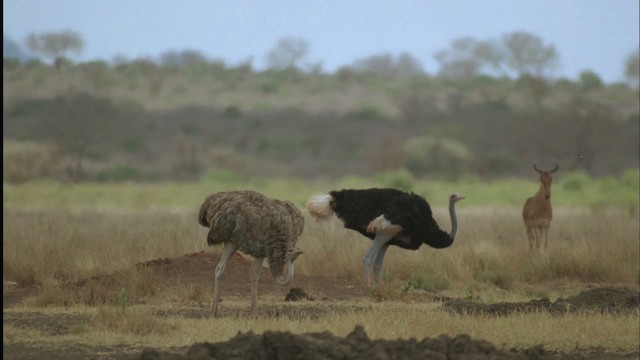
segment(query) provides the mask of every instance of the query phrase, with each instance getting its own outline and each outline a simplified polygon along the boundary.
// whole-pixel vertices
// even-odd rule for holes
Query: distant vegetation
[[[448,180],[531,177],[533,162],[547,168],[558,162],[561,173],[581,172],[590,177],[621,176],[627,169],[638,169],[639,128],[638,89],[626,84],[604,84],[593,71],[585,70],[577,80],[553,79],[546,75],[558,60],[554,47],[527,33],[506,34],[501,40],[479,41],[472,38],[458,39],[435,56],[442,68],[437,76],[428,75],[410,54],[371,56],[329,74],[304,62],[309,45],[299,39],[284,39],[269,53],[270,69],[254,71],[251,61],[231,67],[220,60],[210,60],[193,50],[170,51],[155,59],[96,61],[74,64],[64,56],[69,51],[81,52],[83,39],[72,33],[31,36],[30,50],[53,60],[51,65],[34,58],[26,62],[9,57],[3,60],[3,180],[17,183],[42,178],[78,181],[125,181],[194,180],[222,172],[244,179],[260,176],[296,177],[311,180],[330,180],[349,175],[365,176],[403,171],[413,177]],[[530,48],[539,56],[523,60],[516,54]],[[637,75],[632,60],[625,65],[631,82]],[[58,40],[63,45],[47,46]]]

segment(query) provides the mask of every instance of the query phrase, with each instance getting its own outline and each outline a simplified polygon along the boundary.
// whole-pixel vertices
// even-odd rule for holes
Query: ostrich
[[[266,257],[272,274],[279,285],[288,286],[294,277],[293,261],[303,252],[294,246],[304,227],[304,218],[299,209],[291,202],[273,199],[253,191],[243,190],[215,193],[208,196],[200,207],[199,216],[199,224],[209,228],[206,239],[209,246],[220,244],[224,244],[221,258],[215,270],[212,316],[216,317],[219,303],[220,287],[228,261],[237,250],[254,257],[250,275],[251,283],[251,315],[255,315],[257,300],[257,286],[263,263]],[[282,275],[287,266],[287,276]]]
[[[525,224],[530,247],[531,250],[539,250],[541,239],[544,239],[544,249],[547,250],[548,236],[549,227],[552,219],[551,192],[551,185],[553,180],[552,173],[558,170],[558,163],[553,169],[546,171],[541,170],[533,163],[533,169],[540,174],[540,188],[534,196],[528,198],[523,206],[522,215]]]
[[[399,190],[387,188],[374,188],[370,189],[331,191],[325,194],[312,196],[307,203],[307,209],[312,216],[319,220],[326,220],[334,213],[344,223],[344,227],[356,231],[374,241],[364,257],[364,281],[367,287],[371,287],[370,274],[372,270],[375,278],[375,283],[379,283],[381,267],[385,253],[390,244],[409,250],[417,250],[423,243],[437,249],[449,247],[453,243],[457,230],[457,219],[455,209],[455,203],[465,197],[455,193],[450,195],[449,202],[449,209],[452,228],[450,233],[441,230],[432,216],[431,208],[425,199],[413,193],[407,193]]]

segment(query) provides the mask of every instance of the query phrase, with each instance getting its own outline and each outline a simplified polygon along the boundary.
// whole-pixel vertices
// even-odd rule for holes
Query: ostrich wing
[[[430,230],[438,227],[433,219],[431,210],[427,202],[422,198],[414,194],[406,194],[404,195],[395,197],[385,204],[383,214],[370,223],[368,229],[378,230],[374,233],[390,233],[394,230],[399,230],[394,233],[395,235],[389,244],[412,250],[419,249]]]
[[[405,194],[407,195],[397,196],[386,203],[383,209],[383,217],[390,223],[401,227],[405,232],[409,232],[413,235],[420,235],[424,230],[424,233],[433,221],[431,210],[427,202],[422,198],[414,194]]]

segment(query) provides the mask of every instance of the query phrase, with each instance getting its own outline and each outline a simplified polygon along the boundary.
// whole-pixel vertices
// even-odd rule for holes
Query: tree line
[[[559,55],[554,45],[531,33],[523,31],[514,31],[503,35],[496,39],[476,39],[470,36],[454,39],[447,47],[436,52],[433,56],[439,65],[438,76],[449,78],[473,78],[483,74],[493,76],[547,78],[559,65]],[[72,53],[78,54],[83,51],[85,43],[80,34],[70,30],[65,31],[30,34],[25,41],[26,47],[31,51],[51,61],[59,66],[68,61],[68,56]],[[311,62],[308,57],[311,47],[309,41],[296,37],[286,37],[279,40],[275,46],[265,55],[268,70],[280,70],[292,68],[311,73],[322,72],[322,62]],[[420,61],[410,53],[404,52],[396,56],[389,53],[378,54],[357,60],[352,65],[342,67],[336,71],[350,69],[359,72],[370,72],[383,77],[404,77],[425,73]],[[160,65],[176,67],[190,66],[211,61],[198,50],[186,49],[180,51],[170,50],[160,55],[157,61]],[[622,66],[625,79],[632,85],[638,86],[640,75],[640,64],[639,51],[636,49],[630,52]],[[580,76],[599,77],[593,71],[585,69]],[[113,62],[120,63],[127,60],[117,55]],[[248,59],[246,65],[251,66],[253,59]],[[216,59],[212,62],[224,63],[224,60]]]

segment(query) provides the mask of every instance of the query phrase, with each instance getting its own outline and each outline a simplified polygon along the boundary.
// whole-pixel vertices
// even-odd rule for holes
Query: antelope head
[[[557,163],[554,168],[550,170],[540,170],[534,163],[533,168],[541,175],[540,177],[541,185],[544,191],[544,196],[546,200],[550,199],[551,195],[551,185],[553,180],[552,173],[558,170],[559,166]]]

